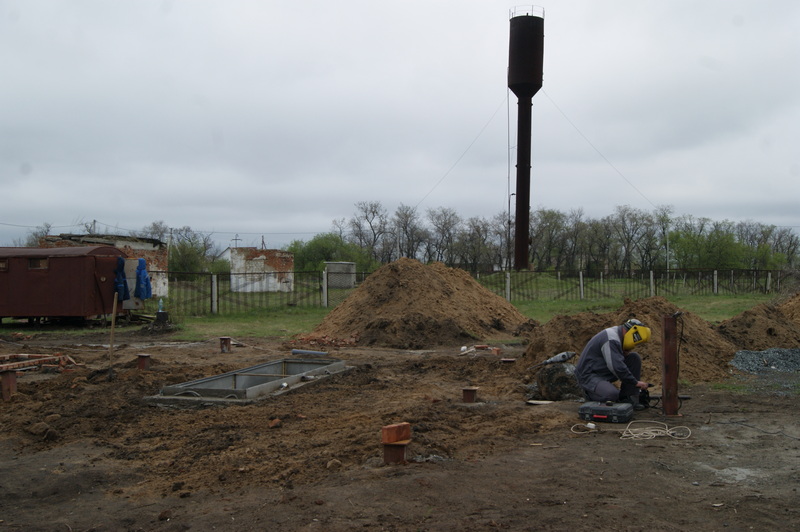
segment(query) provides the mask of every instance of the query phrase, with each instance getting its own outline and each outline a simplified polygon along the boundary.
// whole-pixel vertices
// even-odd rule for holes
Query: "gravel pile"
[[[752,373],[756,373],[772,371],[789,372],[795,372],[800,371],[800,349],[772,348],[762,351],[751,351],[743,350],[736,352],[731,362],[733,366],[740,370]]]

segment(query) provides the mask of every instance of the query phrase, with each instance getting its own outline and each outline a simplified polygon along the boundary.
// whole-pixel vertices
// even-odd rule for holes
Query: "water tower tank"
[[[544,24],[543,13],[532,10],[518,15],[514,12],[510,22],[509,54],[508,73],[508,86],[518,98],[532,97],[542,86],[543,70]]]

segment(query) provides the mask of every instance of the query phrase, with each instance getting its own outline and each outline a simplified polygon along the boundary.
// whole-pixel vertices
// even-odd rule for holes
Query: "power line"
[[[590,140],[564,112],[546,92],[543,89],[542,92],[545,96],[553,105],[565,119],[578,133],[600,156],[617,174],[647,202],[654,208],[657,208],[655,204],[626,177]]]
[[[488,121],[483,126],[478,133],[463,152],[450,167],[414,207],[415,211],[419,206],[420,204],[424,202],[427,198],[455,168],[481,136],[486,129],[493,120],[504,104],[507,100],[507,94],[492,114]]]

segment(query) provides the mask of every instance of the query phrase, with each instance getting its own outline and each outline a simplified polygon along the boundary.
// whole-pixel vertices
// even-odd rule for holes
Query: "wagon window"
[[[0,272],[4,272],[8,270],[8,260],[6,259],[0,259]]]
[[[29,261],[29,269],[37,269],[42,270],[48,268],[48,260],[45,258],[30,258]]]

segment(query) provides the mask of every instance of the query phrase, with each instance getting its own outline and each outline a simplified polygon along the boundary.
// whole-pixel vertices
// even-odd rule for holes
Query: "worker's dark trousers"
[[[600,381],[593,391],[586,390],[586,394],[589,400],[603,402],[610,401],[615,402],[632,398],[637,403],[640,391],[634,384],[622,383],[619,390],[610,382],[604,381]],[[638,381],[641,380],[641,368],[642,364],[641,357],[636,352],[631,352],[626,355],[624,359],[629,371]]]

